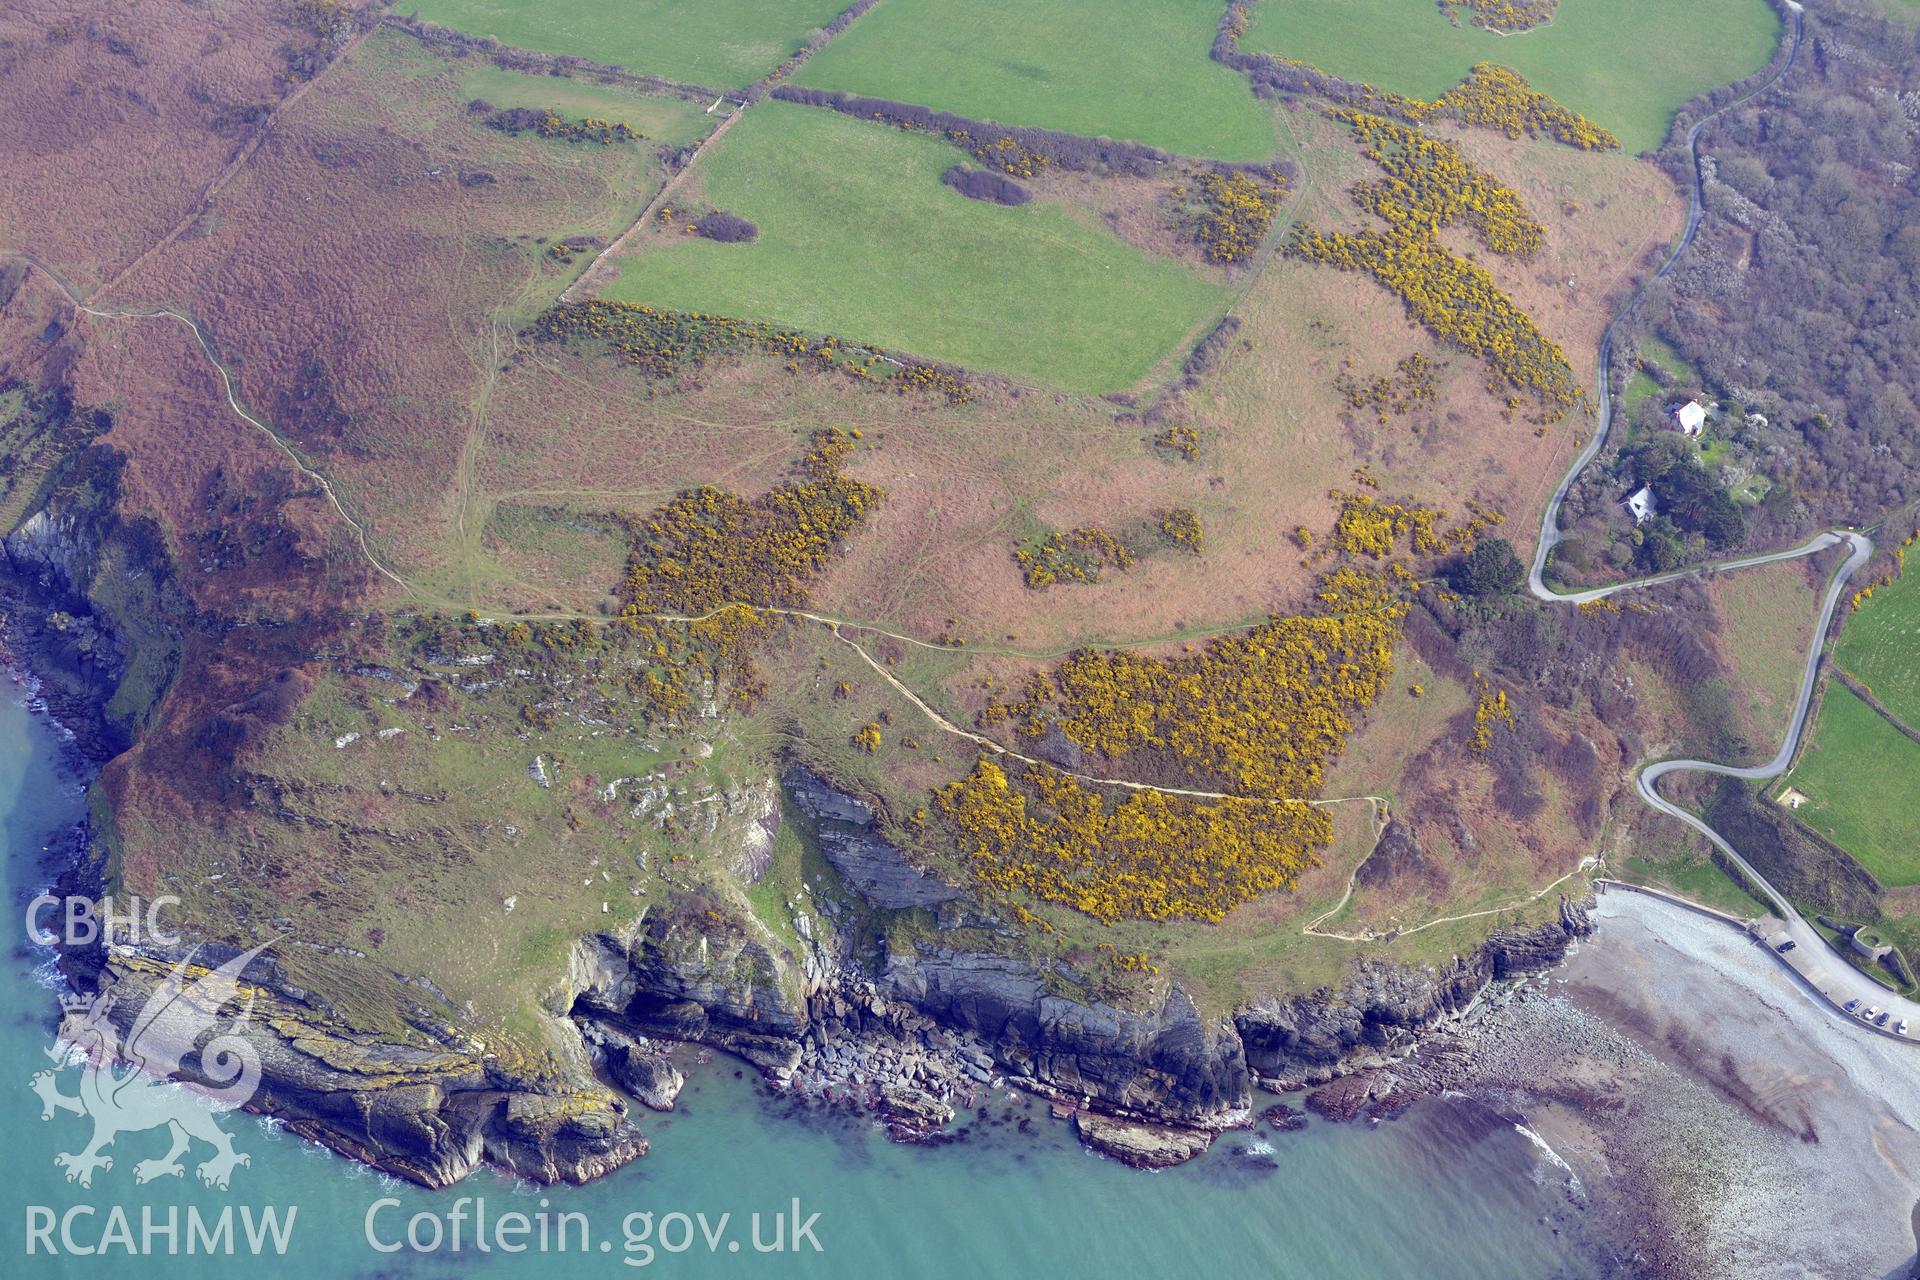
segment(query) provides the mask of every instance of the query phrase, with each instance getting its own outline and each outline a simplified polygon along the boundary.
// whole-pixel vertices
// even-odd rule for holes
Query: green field
[[[1920,729],[1920,572],[1910,570],[1892,584],[1876,588],[1874,595],[1847,620],[1835,654],[1839,666],[1870,689],[1876,698],[1906,724]]]
[[[1628,152],[1654,149],[1663,141],[1675,109],[1701,92],[1736,81],[1766,64],[1777,46],[1782,26],[1766,0],[1562,0],[1550,25],[1521,35],[1501,37],[1465,24],[1454,28],[1430,0],[1263,0],[1241,47],[1300,59],[1335,75],[1415,97],[1433,98],[1464,77],[1475,62],[1485,60],[1512,67],[1564,104],[1617,133]]]
[[[753,107],[698,163],[694,176],[703,200],[756,222],[761,234],[753,244],[724,244],[694,237],[648,237],[623,261],[609,298],[765,320],[1082,391],[1105,392],[1132,386],[1226,303],[1227,288],[1170,259],[1154,258],[1039,201],[1014,209],[967,199],[940,183],[940,174],[965,156],[944,141],[821,110],[769,100]]]
[[[632,71],[715,88],[740,88],[760,78],[799,48],[809,32],[828,23],[846,6],[842,0],[581,0],[422,0],[401,7],[427,21],[527,50],[580,57]]]
[[[1920,774],[1920,745],[1903,735],[1842,685],[1828,687],[1810,745],[1785,782],[1809,798],[1796,814],[1799,819],[1845,848],[1870,872],[1888,887],[1920,884]]]
[[[1083,135],[1129,139],[1188,155],[1243,161],[1269,158],[1276,150],[1274,124],[1244,77],[1212,61],[1209,53],[1225,0],[976,0],[960,5],[941,0],[884,0],[806,64],[797,78],[800,84],[916,103],[1005,124],[1045,127]]]
[[[1629,856],[1620,870],[1622,878],[1630,882],[1666,889],[1690,900],[1744,919],[1767,915],[1769,907],[1746,892],[1722,870],[1697,850],[1677,849],[1668,856]]]
[[[1679,388],[1698,382],[1698,375],[1672,346],[1656,335],[1650,334],[1640,343],[1639,354],[1664,368],[1674,379],[1674,387]],[[1629,421],[1640,405],[1663,394],[1662,388],[1645,372],[1636,368],[1622,394],[1622,407]]]

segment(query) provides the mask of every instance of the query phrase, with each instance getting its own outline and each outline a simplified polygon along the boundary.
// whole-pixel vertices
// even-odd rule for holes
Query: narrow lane
[[[1787,732],[1775,757],[1758,766],[1740,767],[1694,759],[1661,760],[1643,765],[1636,774],[1635,789],[1644,803],[1702,834],[1748,876],[1778,914],[1783,925],[1763,939],[1776,959],[1796,975],[1802,988],[1851,1025],[1886,1036],[1889,1032],[1848,1015],[1843,1006],[1852,1000],[1890,1010],[1889,1026],[1904,1017],[1920,1037],[1920,1005],[1884,988],[1842,958],[1779,890],[1707,822],[1658,793],[1660,779],[1687,770],[1757,782],[1777,777],[1789,767],[1802,742],[1825,652],[1825,638],[1848,583],[1873,555],[1874,543],[1862,532],[1842,529],[1824,531],[1798,547],[1729,560],[1602,587],[1562,592],[1547,584],[1544,573],[1553,548],[1567,536],[1559,526],[1565,500],[1584,469],[1603,451],[1611,432],[1613,409],[1610,373],[1616,335],[1654,282],[1669,275],[1696,238],[1705,214],[1699,140],[1705,128],[1719,117],[1771,90],[1796,66],[1805,37],[1804,9],[1796,0],[1784,0],[1791,14],[1790,48],[1779,70],[1758,86],[1693,123],[1687,134],[1692,176],[1686,225],[1667,258],[1606,326],[1599,348],[1595,430],[1546,505],[1528,579],[1530,594],[1545,602],[1578,605],[1688,577],[1728,572],[1806,556],[1845,542],[1852,552],[1830,581]],[[1786,954],[1776,944],[1789,940],[1795,944]]]

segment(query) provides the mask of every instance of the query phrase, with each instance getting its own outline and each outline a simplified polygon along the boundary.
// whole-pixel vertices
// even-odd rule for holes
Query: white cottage
[[[1707,410],[1696,400],[1692,400],[1673,410],[1673,418],[1679,430],[1688,437],[1696,437],[1701,434],[1707,417]]]
[[[1621,506],[1633,519],[1636,525],[1643,524],[1654,517],[1658,512],[1656,497],[1650,486],[1643,485],[1621,501]]]

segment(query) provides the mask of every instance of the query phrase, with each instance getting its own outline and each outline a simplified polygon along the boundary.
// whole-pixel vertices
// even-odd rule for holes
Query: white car
[[[1878,1006],[1869,1006],[1863,1016],[1866,1020],[1871,1021],[1878,1016],[1881,1011]]]
[[[1907,1035],[1908,1023],[1906,1019],[1902,1018],[1897,1023],[1895,1029],[1896,1033],[1902,1036]]]

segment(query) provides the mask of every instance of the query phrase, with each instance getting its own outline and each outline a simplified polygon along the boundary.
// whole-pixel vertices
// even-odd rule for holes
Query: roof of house
[[[1696,400],[1692,400],[1674,411],[1674,415],[1684,430],[1692,431],[1703,425],[1707,415],[1705,408]]]

